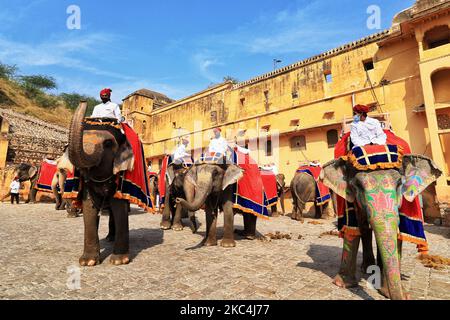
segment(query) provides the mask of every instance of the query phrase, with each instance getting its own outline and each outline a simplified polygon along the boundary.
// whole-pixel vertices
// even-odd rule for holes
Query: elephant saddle
[[[265,170],[260,170],[263,185],[265,194],[267,199],[267,206],[270,207],[275,206],[278,200],[277,186],[277,182],[275,174],[271,171]]]
[[[387,145],[371,145],[360,147],[353,147],[350,137],[350,133],[345,134],[335,147],[335,159],[342,158],[350,162],[357,170],[393,169],[401,167],[401,161],[403,154],[408,154],[412,152],[407,142],[388,130],[384,130],[387,136]],[[425,234],[423,224],[424,219],[419,197],[416,197],[413,202],[409,202],[403,197],[402,204],[399,210],[399,232],[398,239],[416,244],[419,252],[424,253],[428,253],[428,245]],[[336,195],[336,204],[338,219],[338,228],[342,238],[345,234],[356,235],[360,235],[355,209],[355,205]]]
[[[301,172],[306,173],[310,175],[314,178],[315,182],[316,197],[315,201],[318,206],[322,206],[331,201],[331,196],[329,188],[323,184],[324,183],[320,181],[319,177],[322,170],[322,167],[318,166],[312,166],[306,165],[298,168],[296,172]]]

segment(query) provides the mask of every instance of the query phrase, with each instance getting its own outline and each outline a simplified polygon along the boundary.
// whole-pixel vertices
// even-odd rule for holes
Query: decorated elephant
[[[177,198],[187,198],[186,194],[189,194],[190,200],[193,196],[194,192],[194,188],[193,184],[189,183],[184,184],[186,174],[189,169],[184,163],[172,163],[167,166],[167,170],[165,176],[165,189],[164,206],[160,225],[163,230],[173,229],[175,231],[179,231],[183,230],[182,218],[189,218],[191,223],[190,227],[194,234],[198,228],[194,212],[190,212],[181,205],[177,206],[176,201]]]
[[[256,225],[257,217],[249,213],[244,213],[233,206],[234,202],[233,200],[235,184],[243,175],[243,170],[237,165],[229,162],[225,157],[215,162],[200,161],[195,163],[186,174],[184,182],[184,189],[189,190],[186,194],[186,199],[178,198],[175,201],[188,210],[194,212],[198,210],[204,205],[206,217],[206,234],[202,244],[209,246],[217,245],[216,227],[219,210],[224,212],[224,232],[221,246],[226,247],[235,247],[234,232],[234,215],[237,213],[243,213],[244,221],[244,228],[242,235],[250,239],[254,239],[256,235]],[[191,190],[195,190],[194,194]]]
[[[310,168],[306,170],[298,170],[291,181],[290,187],[293,203],[291,218],[295,220],[302,220],[306,202],[314,202],[315,212],[315,218],[320,219],[324,211],[332,209],[329,204],[331,198],[329,192],[324,190],[323,194],[319,194],[323,189],[320,184],[321,182],[316,181],[313,175],[307,170],[312,170],[315,168]]]
[[[71,122],[69,140],[68,153],[70,161],[79,171],[79,177],[82,187],[79,191],[82,195],[82,205],[84,225],[84,251],[79,260],[80,266],[93,266],[100,263],[100,247],[98,234],[99,218],[99,212],[105,210],[109,211],[111,218],[110,228],[114,237],[113,253],[110,259],[111,263],[117,265],[129,263],[129,219],[128,215],[129,203],[126,197],[116,197],[119,184],[125,184],[123,179],[120,183],[121,174],[128,170],[133,170],[134,158],[132,147],[122,131],[120,126],[115,119],[100,118],[85,118],[87,104],[83,101],[75,112]]]
[[[329,187],[339,196],[343,198],[351,205],[353,202],[359,226],[366,224],[370,225],[375,235],[378,250],[379,264],[383,273],[381,293],[392,299],[401,299],[408,298],[408,294],[402,288],[400,271],[401,249],[402,240],[408,240],[408,237],[402,237],[402,227],[406,223],[402,209],[419,200],[417,198],[425,188],[436,180],[442,173],[430,159],[424,156],[408,154],[403,156],[397,167],[387,166],[362,170],[343,158],[331,161],[324,166],[322,176],[324,183]],[[350,230],[343,235],[344,241],[340,271],[333,281],[337,285],[343,287],[357,286],[357,282],[355,277],[356,263],[360,238],[360,233],[355,230]],[[415,219],[420,226],[422,222]]]

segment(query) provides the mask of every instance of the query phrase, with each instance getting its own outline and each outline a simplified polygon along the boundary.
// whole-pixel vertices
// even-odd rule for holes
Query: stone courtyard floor
[[[130,244],[132,263],[120,267],[111,265],[108,259],[112,249],[111,244],[103,240],[107,233],[108,217],[102,216],[100,226],[101,251],[102,264],[92,268],[84,267],[79,269],[81,276],[80,289],[72,290],[66,285],[74,274],[70,267],[78,267],[78,260],[83,248],[83,218],[69,219],[64,211],[55,211],[52,204],[16,205],[0,204],[0,237],[1,241],[0,262],[0,299],[258,299],[356,299],[384,299],[378,293],[367,287],[367,277],[358,271],[359,287],[350,290],[338,288],[331,283],[339,267],[342,240],[332,234],[319,237],[322,233],[335,229],[334,220],[319,220],[320,224],[310,224],[314,219],[307,218],[301,223],[284,216],[265,221],[259,220],[257,229],[260,234],[280,232],[291,235],[291,239],[273,240],[269,242],[260,240],[249,241],[237,238],[237,247],[229,249],[219,247],[197,247],[205,231],[204,214],[196,214],[202,224],[198,234],[192,234],[189,227],[180,232],[159,230],[160,215],[144,214],[140,209],[133,208],[130,218]],[[402,269],[404,285],[414,299],[450,299],[450,269],[438,270],[426,268],[418,260],[415,246],[405,242]],[[431,254],[450,257],[450,229],[432,225],[425,225]],[[236,216],[236,227],[242,227],[242,216]],[[223,218],[221,214],[218,226],[222,226]]]

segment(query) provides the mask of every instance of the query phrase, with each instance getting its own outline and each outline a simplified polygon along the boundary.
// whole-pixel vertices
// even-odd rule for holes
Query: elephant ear
[[[228,186],[233,184],[237,182],[243,175],[245,171],[236,165],[233,164],[228,166],[225,172],[222,183],[222,189],[225,190]]]
[[[31,166],[28,170],[28,175],[31,180],[37,173],[38,169],[38,168],[34,166]]]
[[[442,172],[432,160],[424,156],[418,155],[406,155],[402,158],[404,177],[404,182],[402,186],[402,193],[406,200],[411,202],[432,183],[436,181],[442,174]]]
[[[323,166],[323,168],[320,177],[325,185],[331,189],[336,194],[350,202],[355,202],[355,196],[353,190],[348,182],[348,174],[347,165],[345,161],[341,159],[337,159],[329,162]]]
[[[113,174],[117,174],[118,172],[125,171],[132,171],[134,168],[134,156],[132,148],[129,142],[127,141],[120,146],[119,146],[118,150],[115,156],[114,161]]]
[[[185,182],[190,184],[194,186],[197,186],[197,168],[194,164],[188,171],[185,176]]]
[[[166,176],[168,184],[169,185],[171,185],[173,182],[175,178],[175,171],[173,165],[169,165],[167,168],[166,172]]]

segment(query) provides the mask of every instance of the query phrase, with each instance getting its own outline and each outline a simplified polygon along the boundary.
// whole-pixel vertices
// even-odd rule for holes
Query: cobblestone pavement
[[[67,219],[65,213],[54,211],[52,204],[18,205],[0,204],[1,223],[0,228],[1,249],[0,260],[0,299],[7,299],[333,299],[384,299],[375,291],[368,289],[366,279],[359,273],[360,287],[348,290],[336,287],[331,282],[339,267],[342,241],[334,235],[318,236],[335,228],[333,220],[320,220],[320,224],[311,224],[312,219],[305,219],[304,223],[294,221],[287,217],[273,218],[269,221],[258,221],[258,231],[262,234],[273,232],[290,233],[292,238],[267,242],[259,240],[251,241],[237,238],[237,248],[227,249],[220,247],[196,247],[205,232],[204,214],[197,215],[202,224],[198,234],[192,234],[189,228],[176,232],[171,230],[163,232],[159,229],[160,215],[146,214],[134,208],[130,220],[130,242],[132,263],[124,266],[112,266],[107,259],[111,253],[111,244],[101,240],[103,264],[92,268],[81,267],[81,290],[69,290],[67,286],[69,275],[68,268],[78,265],[78,259],[82,252],[83,240],[83,219]],[[450,299],[450,269],[436,270],[424,267],[416,258],[416,250],[414,245],[405,242],[402,272],[405,287],[415,299]],[[432,254],[438,254],[448,258],[450,252],[450,229],[427,224],[426,228]],[[101,239],[107,235],[107,217],[102,216],[100,230]],[[236,216],[236,227],[242,227],[242,216]]]

